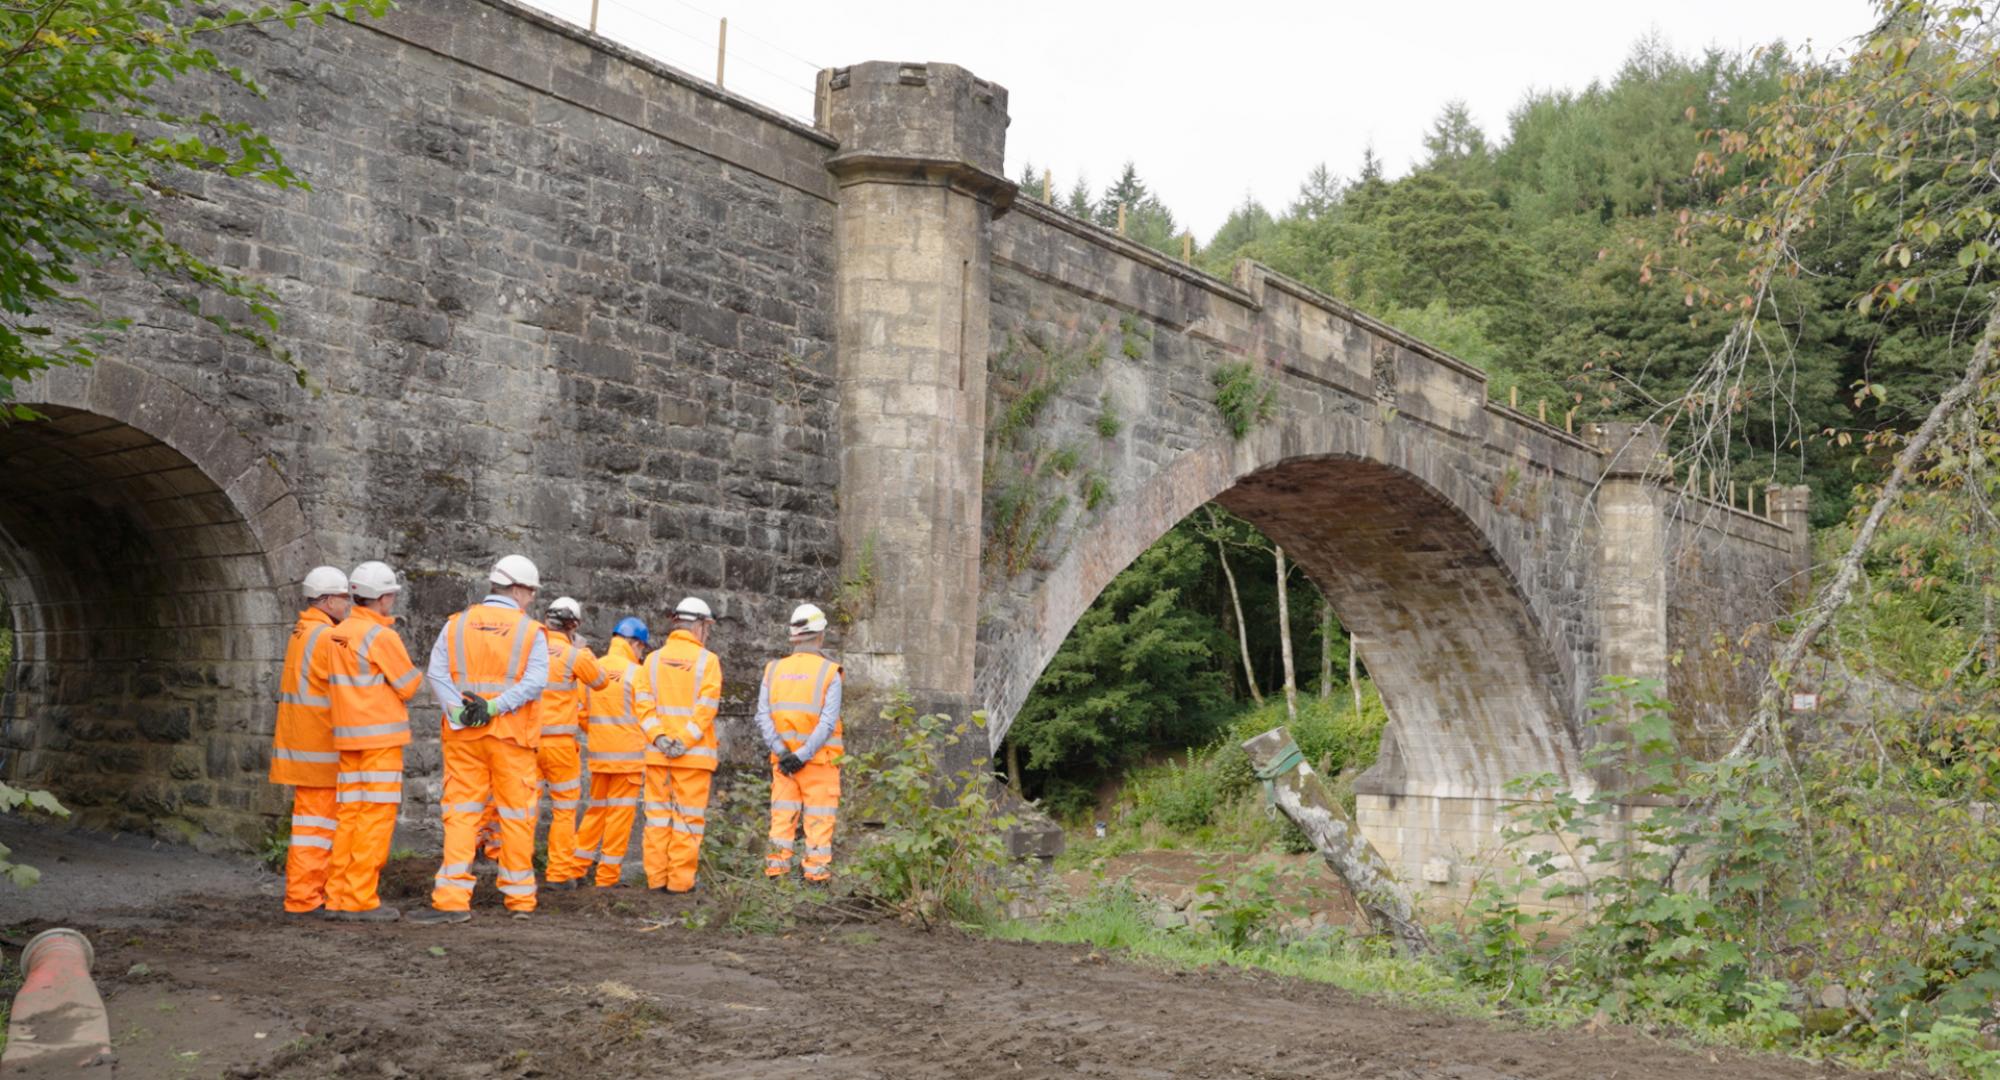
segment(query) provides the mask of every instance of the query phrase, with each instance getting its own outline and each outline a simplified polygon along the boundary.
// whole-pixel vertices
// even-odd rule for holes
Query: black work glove
[[[787,752],[778,760],[778,766],[783,773],[788,776],[795,774],[803,768],[805,763],[794,752]]]
[[[464,705],[459,719],[462,726],[468,728],[479,728],[488,725],[492,719],[487,700],[469,693],[462,695]]]

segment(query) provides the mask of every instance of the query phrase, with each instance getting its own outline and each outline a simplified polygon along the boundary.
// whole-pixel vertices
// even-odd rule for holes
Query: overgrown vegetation
[[[1275,409],[1276,390],[1247,360],[1220,363],[1211,374],[1211,381],[1215,387],[1215,405],[1222,414],[1231,433],[1237,439],[1243,438],[1257,425],[1269,419]]]
[[[41,812],[59,818],[67,818],[70,813],[50,792],[24,790],[0,781],[0,816],[26,810]],[[5,876],[16,887],[30,887],[40,880],[40,872],[37,868],[11,862],[11,849],[0,842],[0,876]]]
[[[199,172],[282,188],[306,186],[264,135],[248,122],[172,108],[158,98],[164,85],[183,79],[211,78],[243,93],[242,105],[265,92],[252,76],[211,51],[225,34],[247,26],[382,15],[389,0],[354,0],[216,9],[182,0],[51,0],[41,3],[0,6],[0,130],[7,131],[7,152],[0,156],[0,403],[12,397],[13,386],[47,367],[91,362],[99,345],[127,327],[130,320],[105,316],[77,285],[91,271],[123,265],[193,316],[289,365],[303,386],[306,372],[267,336],[277,328],[276,297],[268,288],[165,235],[160,210],[166,202],[200,197],[185,175]],[[34,413],[13,405],[8,414],[23,419]]]

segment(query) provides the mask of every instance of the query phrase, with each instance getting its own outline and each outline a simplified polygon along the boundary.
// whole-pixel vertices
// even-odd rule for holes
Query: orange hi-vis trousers
[[[605,887],[615,886],[620,880],[643,784],[644,774],[637,772],[604,773],[593,772],[589,802],[577,831],[573,855],[574,876],[582,876],[594,861],[597,865],[594,884]]]
[[[649,887],[687,892],[695,885],[713,774],[710,769],[648,764],[645,773],[645,819],[643,861]]]
[[[301,913],[317,910],[325,906],[327,880],[337,825],[336,787],[295,787],[286,869],[285,911]]]
[[[831,877],[832,846],[839,801],[839,766],[811,761],[790,777],[774,766],[772,770],[771,822],[765,874],[775,877],[788,873],[796,846],[796,835],[803,817],[804,844],[802,872],[808,881],[825,881]]]
[[[549,881],[568,880],[556,873],[558,851],[564,853],[566,862],[573,848],[581,784],[581,754],[572,738],[545,737],[537,751],[539,791],[550,795],[553,806],[547,848],[549,855]],[[479,822],[479,851],[487,858],[497,861],[500,849],[499,817],[494,803],[489,800]],[[537,822],[539,817],[539,798],[537,804]],[[567,876],[578,876],[580,870]]]
[[[337,793],[337,826],[328,878],[326,908],[331,911],[366,911],[379,907],[379,874],[388,857],[402,796],[403,752],[401,745],[374,749],[340,751]]]
[[[581,876],[582,868],[568,869],[575,862],[576,828],[580,815],[581,763],[579,750],[573,738],[544,736],[537,755],[542,789],[548,796],[551,808],[547,839],[548,867],[547,878],[552,882]],[[559,877],[558,870],[568,871]]]
[[[527,913],[536,908],[536,882],[533,867],[534,821],[537,796],[536,751],[495,735],[467,740],[448,739],[443,742],[444,772],[443,806],[444,852],[432,895],[432,905],[439,910],[469,910],[474,883],[472,864],[477,846],[479,821],[490,796],[496,808],[501,832],[497,886],[508,909]]]

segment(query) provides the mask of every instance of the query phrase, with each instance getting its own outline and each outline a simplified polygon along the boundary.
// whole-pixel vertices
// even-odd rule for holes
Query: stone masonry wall
[[[205,255],[252,272],[283,299],[282,342],[312,376],[302,389],[284,367],[191,322],[140,286],[108,280],[97,291],[136,326],[111,346],[108,363],[134,364],[202,401],[269,460],[302,509],[310,541],[282,552],[266,550],[278,614],[253,642],[249,627],[217,627],[251,658],[226,686],[243,705],[203,738],[230,750],[197,771],[247,810],[276,811],[285,795],[262,781],[277,675],[269,641],[298,606],[290,585],[313,563],[384,558],[410,576],[403,636],[422,655],[447,614],[481,593],[484,569],[496,555],[520,550],[541,565],[545,601],[569,593],[584,602],[588,637],[601,648],[615,618],[637,613],[657,628],[682,593],[704,595],[721,616],[716,642],[726,665],[724,746],[740,751],[761,661],[784,648],[783,621],[793,603],[828,596],[836,575],[837,411],[832,350],[833,190],[825,165],[831,138],[503,0],[424,0],[378,22],[226,35],[223,49],[269,87],[269,100],[193,97],[257,121],[314,189],[280,193],[210,176],[190,179],[199,200],[174,222],[178,236]],[[406,818],[432,817],[438,750],[434,733],[412,746]],[[91,372],[70,372],[25,393],[30,401],[88,397]],[[29,746],[52,715],[10,717],[10,741]],[[18,495],[17,483],[0,476],[0,501]],[[419,732],[431,732],[433,711],[417,709]]]

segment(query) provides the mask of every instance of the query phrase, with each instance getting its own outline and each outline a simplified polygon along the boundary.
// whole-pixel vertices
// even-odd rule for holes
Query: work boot
[[[448,911],[431,907],[419,909],[408,916],[407,921],[420,925],[441,925],[468,922],[471,918],[471,911]]]
[[[573,891],[582,887],[583,879],[568,879],[560,881],[544,881],[542,888],[558,891]]]
[[[300,921],[317,921],[327,919],[331,914],[323,907],[317,907],[306,911],[293,911],[287,910],[282,913],[287,920]]]
[[[371,909],[356,911],[330,911],[327,917],[334,921],[370,923],[383,923],[397,921],[400,917],[399,909],[386,905],[379,905]]]
[[[512,919],[523,921],[528,921],[532,919],[533,913],[528,911],[514,911],[510,913]]]

